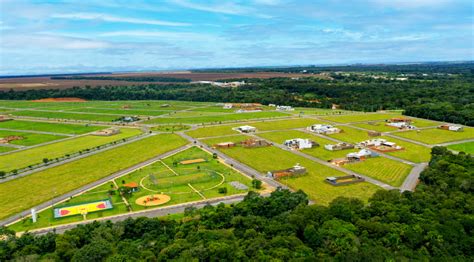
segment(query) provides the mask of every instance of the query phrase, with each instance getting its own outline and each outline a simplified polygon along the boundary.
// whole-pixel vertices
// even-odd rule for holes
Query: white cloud
[[[168,26],[188,26],[191,24],[187,23],[175,22],[165,21],[153,19],[143,19],[124,17],[112,16],[107,14],[97,13],[71,13],[67,14],[54,14],[50,17],[55,18],[62,19],[85,20],[99,20],[107,22],[118,22],[122,23],[143,24],[155,25]]]
[[[179,39],[180,41],[195,40],[203,40],[207,41],[212,40],[216,40],[216,36],[211,35],[207,34],[198,33],[180,32],[156,31],[128,30],[130,31],[118,31],[106,32],[99,35],[99,36],[104,37],[115,37],[119,36],[138,37],[149,37],[167,39]]]
[[[2,47],[14,49],[29,48],[35,48],[48,50],[49,49],[99,49],[106,48],[110,46],[110,44],[104,41],[100,41],[82,38],[69,37],[65,36],[56,35],[40,34],[33,34],[29,35],[23,34],[21,35],[4,35],[3,39],[0,43]]]
[[[229,14],[233,15],[254,16],[262,18],[271,18],[271,16],[265,14],[261,14],[256,10],[252,8],[237,4],[229,2],[223,1],[218,4],[207,4],[195,3],[190,1],[182,0],[172,0],[173,3],[182,7],[203,11],[215,13]]]

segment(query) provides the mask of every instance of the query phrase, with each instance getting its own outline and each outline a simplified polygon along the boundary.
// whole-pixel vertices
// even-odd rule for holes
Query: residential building
[[[298,150],[311,148],[317,146],[319,146],[319,144],[309,139],[294,138],[296,139],[285,140],[284,145],[292,149]]]
[[[320,134],[331,134],[340,133],[341,131],[341,129],[331,126],[333,125],[320,124],[316,124],[306,128],[310,131]]]

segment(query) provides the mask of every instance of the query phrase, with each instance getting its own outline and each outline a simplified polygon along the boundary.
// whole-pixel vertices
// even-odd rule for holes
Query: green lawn
[[[23,132],[19,132],[0,130],[0,138],[10,136],[20,136],[24,138],[20,140],[14,140],[10,142],[8,144],[27,146],[31,146],[40,144],[53,141],[56,140],[66,138],[66,136],[56,135],[42,134]]]
[[[470,142],[466,143],[456,144],[448,146],[448,148],[459,152],[464,152],[469,154],[473,154],[474,156],[474,142]]]
[[[357,114],[349,115],[351,114],[336,116],[330,116],[320,117],[323,119],[341,123],[361,122],[376,121],[381,121],[400,116],[400,114],[394,113],[368,113],[366,114]]]
[[[23,130],[29,130],[38,131],[59,133],[66,134],[82,134],[86,133],[91,132],[105,128],[105,127],[85,125],[74,124],[52,123],[45,122],[29,121],[14,120],[10,121],[0,122],[0,128],[12,129]]]
[[[474,128],[469,127],[465,127],[463,132],[456,132],[434,128],[432,129],[417,130],[413,130],[402,132],[393,133],[393,135],[410,139],[424,143],[429,144],[438,144],[455,141],[459,141],[469,139],[474,139]]]
[[[17,148],[8,147],[4,146],[0,146],[0,153],[3,153],[12,151],[16,149]]]
[[[244,123],[256,127],[260,131],[281,130],[299,128],[304,128],[317,123],[324,123],[321,121],[316,119],[306,118],[296,118],[292,119],[284,120],[260,121],[258,122]],[[225,135],[237,134],[237,132],[231,129],[245,124],[243,123],[239,124],[225,125],[206,127],[201,128],[187,132],[187,134],[193,137],[198,138],[218,136]]]
[[[41,163],[44,158],[52,159],[65,156],[66,154],[70,154],[78,152],[82,150],[93,148],[97,146],[109,143],[140,134],[142,132],[138,129],[122,128],[120,133],[112,136],[96,136],[90,135],[74,138],[59,142],[20,151],[5,155],[0,156],[0,166],[2,171],[9,171],[26,167],[30,165]]]
[[[386,122],[383,121],[381,122],[375,122],[363,123],[353,124],[353,126],[355,126],[363,128],[370,130],[381,132],[385,132],[396,131],[399,129],[394,127],[388,126],[387,127]]]
[[[282,117],[289,116],[288,114],[277,112],[269,112],[268,111],[264,112],[242,113],[226,114],[209,116],[193,117],[184,117],[180,118],[166,117],[161,117],[146,121],[144,122],[147,124],[155,124],[178,123],[187,123],[191,124],[210,123],[216,123],[228,121],[234,121],[264,118]]]
[[[188,143],[182,138],[173,134],[162,134],[147,138],[94,155],[68,163],[0,184],[0,219],[7,217],[75,189],[93,182],[99,179],[144,161],[158,155],[179,147]]]
[[[74,108],[69,110],[69,111],[78,112],[97,113],[114,114],[121,116],[128,115],[126,116],[134,115],[155,116],[166,114],[170,111],[147,110],[131,109],[115,109],[93,108],[84,108],[76,109],[78,108]]]
[[[289,168],[299,163],[308,169],[308,174],[303,176],[281,180],[281,182],[296,190],[301,189],[308,194],[310,198],[318,203],[326,205],[339,196],[354,197],[367,201],[370,196],[377,190],[381,189],[376,186],[369,183],[361,183],[345,186],[340,186],[336,187],[324,182],[325,178],[331,176],[340,176],[345,174],[329,167],[314,162],[302,157],[275,147],[271,147],[248,149],[240,147],[235,147],[220,150],[229,156],[250,166],[262,173],[274,170]],[[210,145],[225,141],[238,141],[242,140],[242,136],[235,136],[223,138],[203,140]]]
[[[30,110],[23,110],[21,111],[15,111],[11,112],[12,115],[17,116],[21,116],[41,118],[56,119],[63,119],[80,120],[99,121],[110,122],[120,117],[116,115],[110,115],[77,113],[57,112],[44,111]],[[124,116],[128,116],[125,113]]]
[[[417,163],[425,162],[429,162],[431,158],[431,149],[427,147],[408,142],[402,140],[384,136],[383,138],[390,142],[394,142],[398,145],[403,147],[405,150],[391,152],[387,152],[386,154],[401,158],[410,161]]]
[[[344,165],[344,169],[345,168],[373,178],[391,185],[397,187],[401,185],[406,177],[410,173],[412,166],[397,161],[382,157],[378,157],[376,158],[370,158],[364,161]]]
[[[344,131],[343,132],[335,134],[331,134],[327,136],[329,136],[336,139],[347,142],[353,143],[357,143],[366,140],[373,138],[369,136],[367,131],[362,130],[353,128],[346,126],[339,126],[339,128]]]

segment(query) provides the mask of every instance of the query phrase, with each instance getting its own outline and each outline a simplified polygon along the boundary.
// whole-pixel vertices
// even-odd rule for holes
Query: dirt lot
[[[127,85],[137,85],[153,83],[158,84],[169,84],[171,83],[149,82],[136,82],[113,80],[79,80],[51,79],[45,76],[40,77],[8,78],[0,78],[0,91],[13,89],[18,90],[43,89],[64,89],[76,86],[81,87],[88,86]],[[271,72],[249,73],[194,73],[187,71],[181,71],[179,72],[170,72],[162,73],[154,72],[132,73],[126,73],[108,74],[103,76],[117,77],[124,76],[122,77],[145,76],[152,77],[152,76],[177,78],[192,79],[192,81],[212,81],[239,78],[262,78],[262,79],[278,77],[304,77],[315,76],[322,77],[317,75],[280,73]],[[100,75],[92,75],[96,77]]]

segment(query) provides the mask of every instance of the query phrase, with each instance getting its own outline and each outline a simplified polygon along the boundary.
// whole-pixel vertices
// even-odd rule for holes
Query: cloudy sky
[[[473,5],[471,0],[283,0],[212,1],[198,0],[157,0],[153,1],[127,0],[68,0],[46,1],[0,0],[0,75],[75,72],[181,69],[191,68],[321,64],[469,60],[474,60]]]

